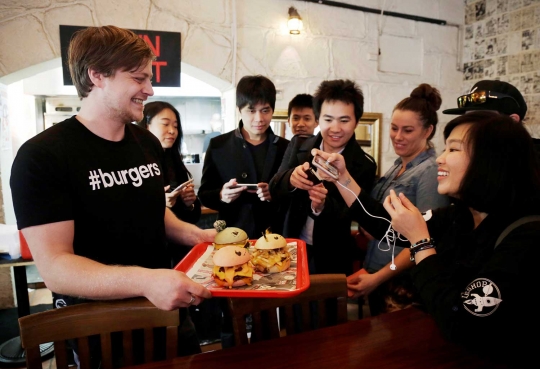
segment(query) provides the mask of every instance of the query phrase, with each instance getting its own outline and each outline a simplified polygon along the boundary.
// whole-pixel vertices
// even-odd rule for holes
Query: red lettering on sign
[[[139,37],[143,39],[149,46],[154,54],[158,57],[160,56],[160,36],[156,36],[155,41],[155,46],[152,42],[148,35],[139,35]]]
[[[152,64],[155,69],[156,73],[155,74],[156,82],[159,83],[161,82],[160,67],[163,66],[167,66],[167,62],[165,61],[153,61]]]

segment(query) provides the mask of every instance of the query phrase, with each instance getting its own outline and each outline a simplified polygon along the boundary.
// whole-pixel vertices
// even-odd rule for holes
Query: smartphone
[[[320,156],[316,155],[313,159],[312,164],[318,168],[326,174],[336,180],[338,180],[339,176],[339,172],[338,169],[329,163]]]
[[[178,191],[182,189],[188,185],[192,183],[193,183],[193,178],[192,178],[187,181],[181,184],[173,190],[166,191],[170,193],[173,192]]]
[[[258,189],[258,184],[253,184],[237,183],[237,185],[231,188],[246,187],[248,188],[246,189],[254,190]]]
[[[322,181],[318,176],[316,172],[313,168],[310,167],[309,169],[304,172],[307,174],[308,178],[312,183],[313,181],[313,185],[316,185],[322,182]]]

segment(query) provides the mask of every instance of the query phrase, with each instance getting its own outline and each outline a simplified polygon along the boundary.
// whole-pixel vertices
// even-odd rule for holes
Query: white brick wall
[[[0,14],[0,77],[8,76],[17,71],[60,57],[58,25],[103,25],[110,24],[133,29],[147,29],[182,32],[182,61],[233,85],[245,74],[264,74],[274,81],[277,88],[283,90],[283,99],[276,102],[276,109],[284,109],[295,94],[305,92],[313,93],[323,79],[349,78],[356,81],[362,88],[366,97],[365,111],[378,112],[383,114],[381,171],[385,171],[396,157],[388,141],[388,126],[393,106],[412,91],[419,83],[426,82],[440,89],[443,97],[443,107],[455,107],[455,98],[469,85],[462,83],[462,74],[456,70],[458,55],[457,28],[451,25],[443,26],[300,1],[281,0],[51,0],[46,2],[41,0],[3,0]],[[386,10],[445,20],[454,24],[463,24],[465,17],[465,5],[463,0],[388,0],[383,2],[374,0],[349,0],[342,2],[378,9],[385,3]],[[417,56],[421,69],[419,75],[379,71],[378,59],[380,34],[407,37],[422,44],[422,54]],[[286,29],[287,11],[291,5],[296,7],[304,21],[304,30],[300,36],[289,35]],[[441,132],[445,123],[453,117],[440,114]],[[400,52],[396,48],[391,56],[399,58]],[[437,138],[436,147],[442,149],[442,141]],[[234,124],[234,117],[228,120]]]

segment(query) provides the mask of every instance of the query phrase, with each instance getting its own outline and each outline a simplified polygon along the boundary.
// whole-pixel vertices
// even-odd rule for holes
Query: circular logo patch
[[[501,301],[502,302],[500,290],[490,279],[480,278],[475,280],[468,286],[466,291],[462,295],[464,308],[473,315],[481,317],[489,316],[496,311]]]

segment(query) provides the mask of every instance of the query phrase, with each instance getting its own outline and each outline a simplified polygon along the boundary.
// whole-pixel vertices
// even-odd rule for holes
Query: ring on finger
[[[191,298],[188,304],[188,305],[192,305],[195,300],[195,296],[193,295],[191,295]]]

